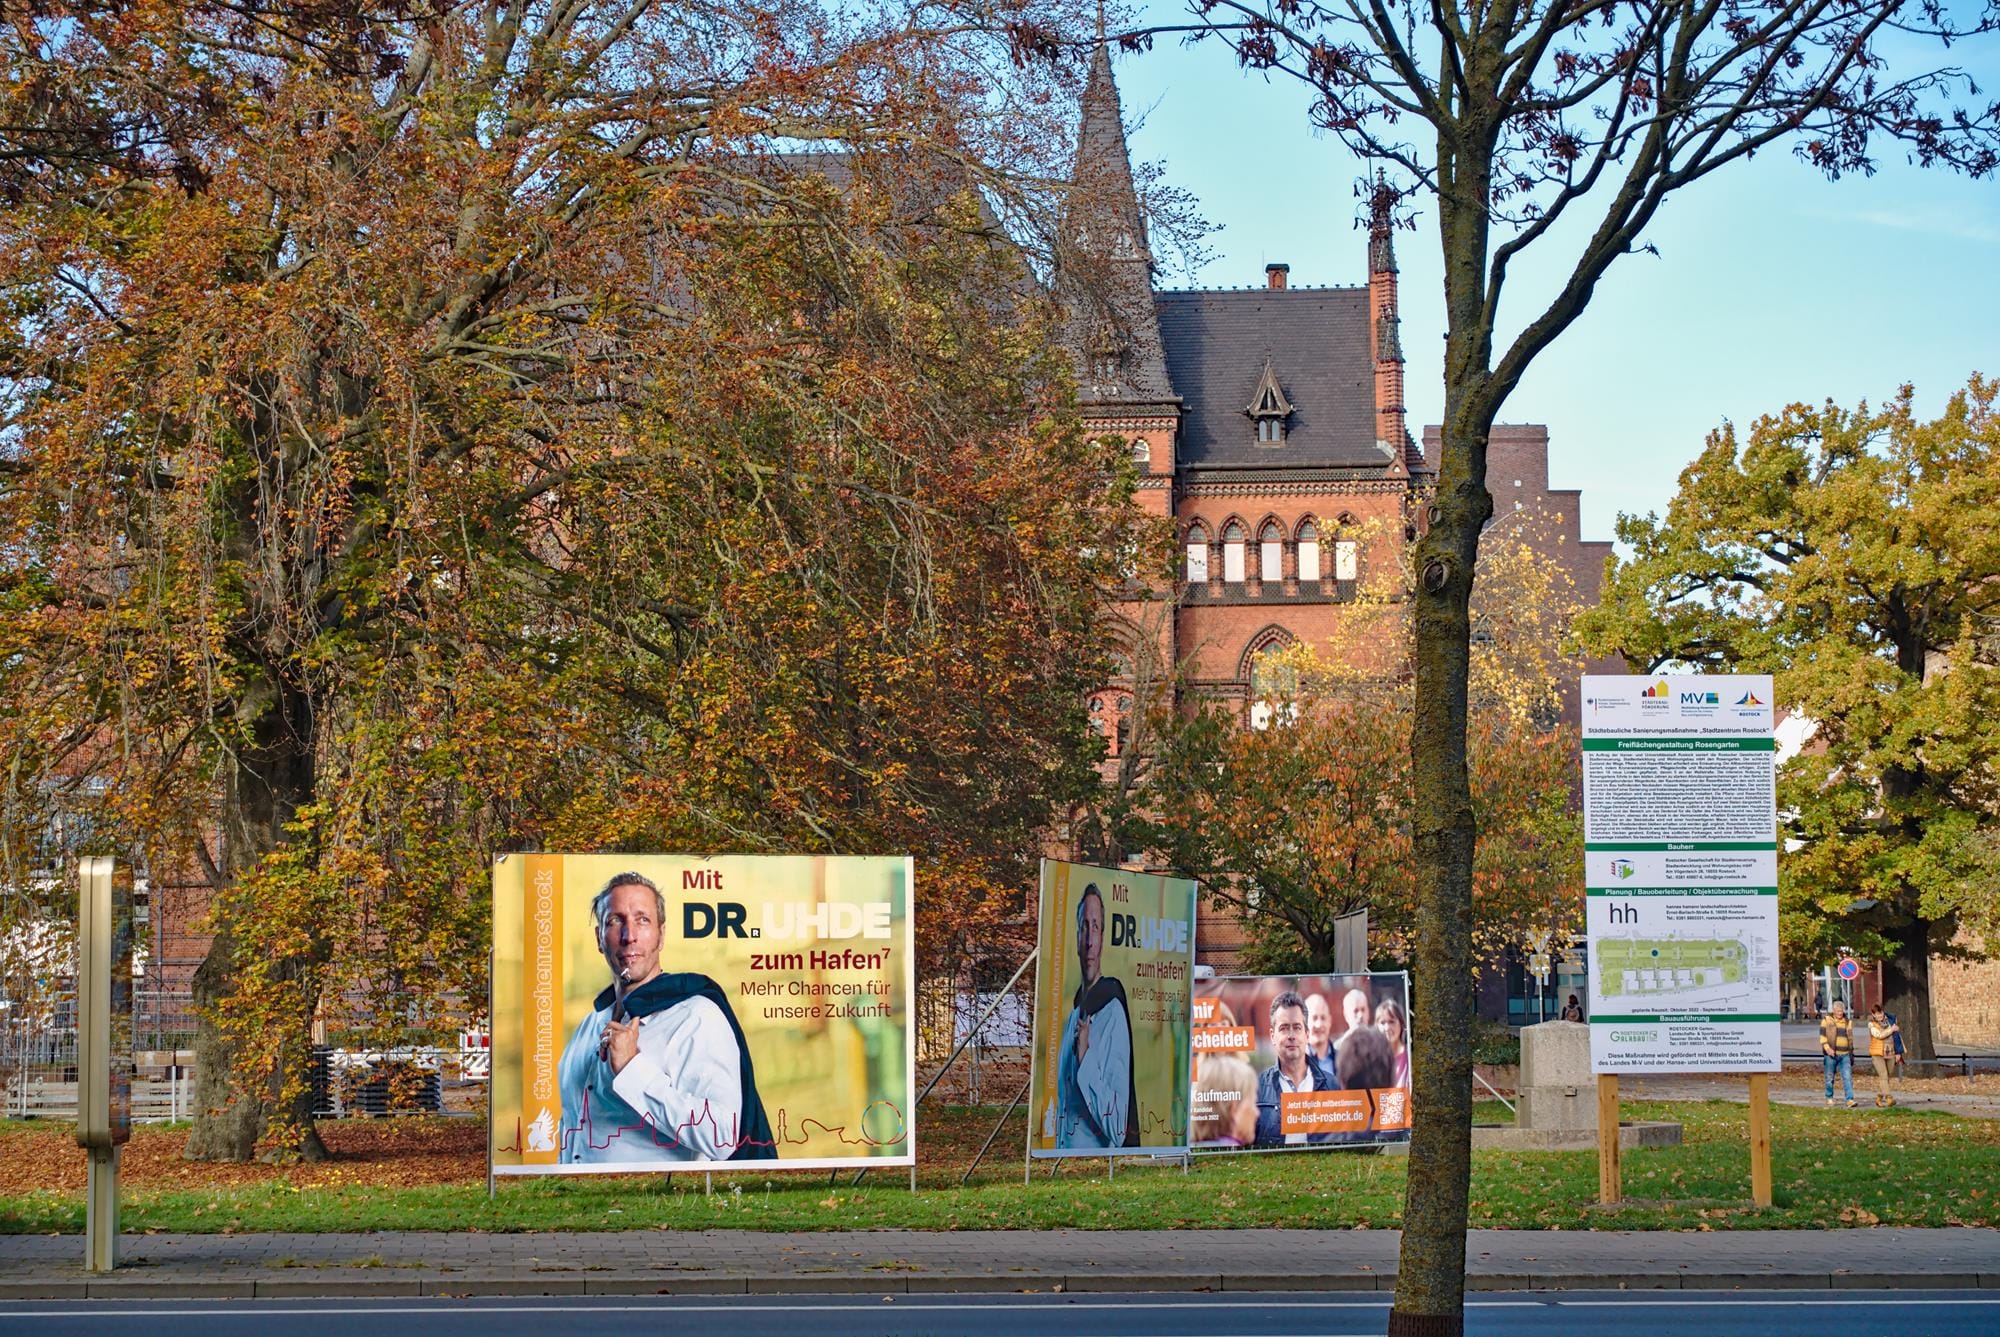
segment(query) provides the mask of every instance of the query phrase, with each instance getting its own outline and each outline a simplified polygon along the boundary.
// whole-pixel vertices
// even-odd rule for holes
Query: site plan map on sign
[[[1636,937],[1606,937],[1598,947],[1599,994],[1608,1001],[1646,1001],[1670,997],[1677,1003],[1717,1004],[1740,1001],[1747,992],[1751,946],[1740,938],[1648,938]]]
[[[1778,1067],[1778,921],[1772,685],[1768,676],[1592,676],[1584,679],[1585,909],[1591,967],[1588,986],[1593,1066],[1597,1072],[1769,1071]]]

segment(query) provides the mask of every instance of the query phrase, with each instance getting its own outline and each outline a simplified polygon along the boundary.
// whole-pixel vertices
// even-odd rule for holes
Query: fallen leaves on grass
[[[135,1127],[120,1160],[120,1184],[133,1188],[195,1189],[279,1182],[299,1189],[350,1186],[399,1187],[466,1182],[485,1178],[485,1127],[473,1120],[413,1118],[327,1121],[318,1126],[335,1159],[326,1162],[288,1164],[193,1162],[182,1159],[188,1132],[183,1128]],[[45,1190],[81,1191],[85,1185],[85,1160],[67,1123],[51,1123],[48,1128],[0,1133],[0,1197]]]

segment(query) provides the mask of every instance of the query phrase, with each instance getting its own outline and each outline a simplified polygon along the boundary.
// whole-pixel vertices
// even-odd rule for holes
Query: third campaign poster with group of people
[[[1195,1066],[1191,1142],[1196,1150],[1275,1149],[1387,1142],[1408,1138],[1410,1069],[1408,983],[1403,973],[1215,978],[1196,981],[1193,1003]]]

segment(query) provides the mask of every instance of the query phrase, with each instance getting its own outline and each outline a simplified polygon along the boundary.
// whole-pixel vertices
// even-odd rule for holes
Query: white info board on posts
[[[1773,689],[1768,675],[1585,675],[1581,692],[1590,1047],[1594,1073],[1757,1072],[1780,1068],[1777,850]]]

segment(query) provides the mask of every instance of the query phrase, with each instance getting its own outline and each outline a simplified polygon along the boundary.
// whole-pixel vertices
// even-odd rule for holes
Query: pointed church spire
[[[1102,37],[1103,9],[1099,7],[1100,33],[1083,97],[1066,244],[1073,255],[1063,278],[1072,309],[1070,343],[1079,360],[1081,396],[1086,403],[1164,403],[1176,398],[1167,373],[1153,297],[1153,262],[1132,172],[1108,42]]]
[[[1404,356],[1400,340],[1397,269],[1393,249],[1394,208],[1398,197],[1379,167],[1370,199],[1369,265],[1370,317],[1373,337],[1375,395],[1378,441],[1389,456],[1391,473],[1408,472],[1416,447],[1407,430],[1404,397]]]
[[[1371,275],[1398,272],[1393,250],[1393,213],[1398,194],[1387,184],[1384,171],[1378,168],[1374,187],[1370,197],[1370,232],[1369,271]]]

